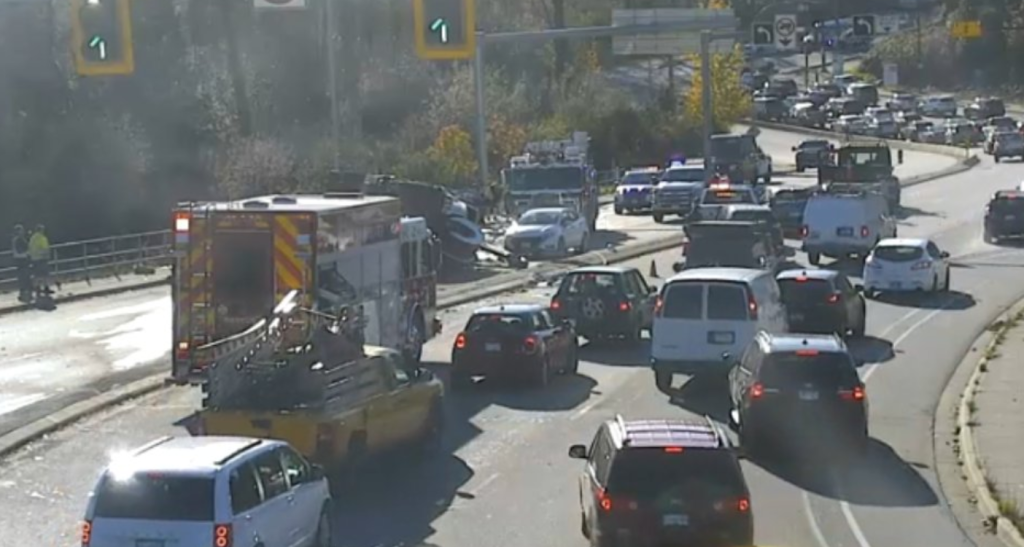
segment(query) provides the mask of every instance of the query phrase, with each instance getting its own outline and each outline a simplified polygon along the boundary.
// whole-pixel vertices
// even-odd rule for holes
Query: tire
[[[860,338],[864,337],[866,333],[866,305],[862,304],[861,309],[861,315],[859,320],[852,330],[853,337]]]
[[[536,376],[534,380],[535,386],[543,389],[548,386],[550,379],[550,373],[549,364],[546,356],[544,360],[535,372]]]
[[[812,266],[816,266],[820,265],[821,259],[821,254],[817,253],[809,252],[808,255],[808,261]]]
[[[588,249],[589,245],[589,232],[582,237],[581,241],[575,250],[575,255],[581,255],[586,253]]]
[[[332,540],[333,536],[331,526],[330,516],[327,508],[325,506],[321,512],[320,518],[318,522],[318,526],[315,537],[314,547],[332,547]]]
[[[803,173],[805,170],[805,166],[801,165],[802,164],[797,164],[796,168],[796,172],[801,173]]]
[[[653,218],[656,223],[664,223],[664,215],[660,213],[653,213]]]
[[[763,182],[766,184],[771,184],[772,180],[773,172],[771,168],[770,167],[767,173],[763,178]]]
[[[587,524],[585,512],[584,514],[581,510],[580,516],[581,522],[581,526],[580,528],[582,536],[586,539],[590,540],[590,533],[589,528]]]
[[[933,284],[931,290],[928,292],[935,293],[940,292],[940,288],[941,286],[939,283],[939,278],[936,274],[933,280]]]
[[[639,343],[642,339],[642,335],[643,327],[635,322],[632,322],[628,330],[624,334],[624,338],[629,342],[634,344]]]
[[[942,292],[947,293],[951,291],[951,272],[947,269],[942,290]]]
[[[575,375],[578,373],[579,363],[578,348],[574,345],[571,349],[568,356],[566,365],[564,371],[566,375]]]
[[[564,238],[560,238],[557,244],[556,253],[559,257],[563,257],[567,255],[568,249]]]
[[[668,372],[655,369],[655,382],[656,386],[659,391],[666,392],[671,389],[672,379],[672,374]]]
[[[623,215],[624,213],[624,209],[620,206],[615,204],[614,209],[615,214],[619,215]]]
[[[995,163],[1000,163],[1001,156],[997,155],[994,155],[994,159]]]
[[[992,244],[996,242],[996,238],[993,237],[991,233],[988,229],[984,229],[983,236],[983,242]]]

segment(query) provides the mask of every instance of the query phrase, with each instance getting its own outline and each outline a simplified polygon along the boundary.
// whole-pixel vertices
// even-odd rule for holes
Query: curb
[[[960,400],[956,408],[956,427],[955,440],[961,465],[969,488],[975,494],[978,510],[983,514],[986,523],[990,523],[998,538],[1011,547],[1024,547],[1024,534],[1014,526],[1012,522],[1001,515],[998,505],[985,477],[977,447],[974,440],[970,409],[973,404],[983,373],[982,368],[990,360],[983,355],[975,364],[967,384],[960,396]],[[1004,320],[1004,324],[993,333],[986,335],[989,339],[985,346],[985,353],[999,346],[999,339],[1015,326],[1007,324],[1006,320],[1024,312],[1024,301],[1019,301],[999,316],[997,320]]]
[[[165,387],[166,372],[161,372],[99,394],[71,405],[48,416],[22,426],[0,437],[0,458],[48,434],[106,409],[157,391]],[[526,275],[522,272],[517,272],[519,279],[490,284],[481,290],[464,292],[446,300],[438,300],[439,311],[527,286],[535,282],[538,277],[553,276],[578,266],[608,264],[629,260],[648,254],[681,246],[683,238],[681,230],[679,234],[637,244],[619,251],[593,251],[572,260],[545,265]]]
[[[171,278],[168,276],[167,278],[147,281],[129,285],[111,287],[94,291],[71,294],[54,298],[54,304],[60,304],[108,296],[116,294],[155,287],[169,283]],[[0,306],[0,316],[26,311],[37,310],[37,306],[30,304],[19,303],[5,306]]]

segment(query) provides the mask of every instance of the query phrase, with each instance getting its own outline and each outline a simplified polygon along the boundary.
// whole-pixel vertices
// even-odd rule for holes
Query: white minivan
[[[673,373],[693,374],[725,372],[760,330],[775,333],[787,332],[788,326],[779,288],[771,271],[740,268],[698,268],[683,271],[667,280],[660,291],[652,327],[651,362],[658,388],[664,391],[671,387]]]
[[[879,240],[896,236],[897,220],[891,215],[885,197],[875,192],[855,193],[817,193],[810,198],[805,207],[801,232],[802,250],[807,253],[810,264],[816,266],[820,264],[822,255],[834,258],[844,258],[853,254],[862,259],[869,254]]]

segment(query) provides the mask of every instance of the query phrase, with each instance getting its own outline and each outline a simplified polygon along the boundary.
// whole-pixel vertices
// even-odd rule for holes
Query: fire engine
[[[304,317],[339,317],[359,334],[360,343],[399,350],[413,364],[420,360],[424,343],[442,329],[437,314],[435,243],[423,217],[402,217],[399,199],[387,196],[371,196],[355,193],[330,193],[314,195],[274,195],[222,202],[180,204],[173,214],[175,263],[173,281],[173,350],[171,383],[204,383],[206,369],[225,349],[219,342],[239,334],[269,314],[288,294],[298,291],[298,306],[311,312]],[[309,325],[293,330],[307,336],[316,321],[306,319]]]

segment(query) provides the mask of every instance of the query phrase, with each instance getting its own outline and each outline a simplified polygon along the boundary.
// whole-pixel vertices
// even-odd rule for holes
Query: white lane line
[[[478,495],[486,489],[490,485],[501,476],[500,473],[495,472],[482,481],[474,490],[474,495]]]
[[[813,513],[808,492],[806,490],[802,490],[803,505],[806,518],[817,543],[819,547],[830,547]]]
[[[603,401],[600,397],[595,397],[592,401],[580,408],[570,416],[570,420],[576,420],[581,418],[595,407]]]
[[[857,542],[860,547],[872,547],[862,530],[847,501],[840,501],[840,508]],[[833,474],[833,482],[836,487],[839,498],[845,498],[839,477]]]

